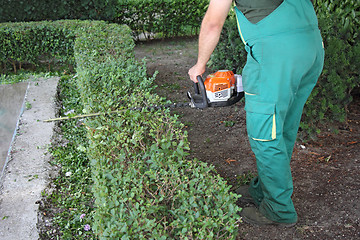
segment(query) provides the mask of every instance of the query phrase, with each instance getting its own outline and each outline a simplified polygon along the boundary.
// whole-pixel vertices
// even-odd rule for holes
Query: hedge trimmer
[[[220,70],[215,73],[208,75],[204,82],[201,76],[197,76],[198,83],[194,83],[194,95],[187,91],[187,95],[190,101],[185,103],[176,103],[143,107],[133,107],[135,108],[117,110],[104,113],[94,113],[63,117],[45,120],[43,122],[48,122],[81,118],[91,117],[110,114],[120,113],[129,110],[141,110],[145,109],[152,110],[152,109],[156,110],[166,108],[171,108],[188,107],[202,109],[209,107],[221,107],[233,105],[239,101],[244,95],[242,87],[242,80],[240,75],[234,75],[233,71],[224,70]]]

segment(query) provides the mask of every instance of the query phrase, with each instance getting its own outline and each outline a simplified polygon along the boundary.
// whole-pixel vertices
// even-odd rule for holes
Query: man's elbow
[[[208,21],[203,24],[203,29],[208,32],[221,32],[223,26],[224,25],[220,23],[215,21]]]

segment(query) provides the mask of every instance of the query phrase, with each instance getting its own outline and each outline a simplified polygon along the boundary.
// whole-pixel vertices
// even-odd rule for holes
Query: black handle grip
[[[199,87],[198,83],[195,83],[194,81],[194,90],[195,94],[200,94]]]
[[[194,83],[194,88],[195,94],[192,100],[196,108],[204,108],[208,107],[207,97],[206,95],[206,91],[205,87],[204,82],[201,76],[197,76],[198,83]]]
[[[203,78],[199,75],[200,76],[197,76],[198,83],[197,84],[197,89],[198,93],[204,94],[203,93],[207,94],[206,93],[206,91]]]

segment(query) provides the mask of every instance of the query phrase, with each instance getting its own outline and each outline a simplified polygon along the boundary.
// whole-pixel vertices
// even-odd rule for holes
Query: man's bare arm
[[[219,40],[223,25],[225,21],[232,4],[232,0],[211,0],[209,6],[205,15],[202,22],[200,31],[199,40],[199,48],[198,59],[196,65],[192,67],[189,71],[189,76],[192,81],[197,82],[196,78],[198,75],[202,75],[205,71],[206,65]]]

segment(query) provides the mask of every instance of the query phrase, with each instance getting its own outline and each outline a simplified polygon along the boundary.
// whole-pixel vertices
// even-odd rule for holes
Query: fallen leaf
[[[229,164],[232,162],[236,162],[236,160],[228,158],[229,159],[224,160]]]

